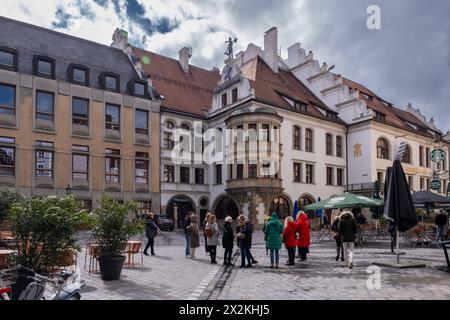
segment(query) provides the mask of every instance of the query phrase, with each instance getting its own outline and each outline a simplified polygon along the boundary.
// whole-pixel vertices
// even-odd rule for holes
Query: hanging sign
[[[437,180],[432,180],[430,183],[430,188],[433,190],[438,190],[440,189],[442,185],[441,181],[436,179]]]
[[[431,160],[436,163],[440,162],[444,160],[446,155],[444,150],[442,149],[433,149],[431,153]]]

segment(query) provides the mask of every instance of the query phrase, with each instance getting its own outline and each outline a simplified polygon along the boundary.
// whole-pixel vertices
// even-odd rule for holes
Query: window
[[[336,136],[336,156],[339,157],[343,157],[343,141],[341,136]]]
[[[331,156],[332,154],[332,135],[330,134],[326,134],[326,155],[327,155]]]
[[[54,162],[54,151],[49,149],[54,147],[53,142],[40,141],[36,141],[36,147],[39,147],[35,151],[35,173],[36,177],[41,178],[53,178]],[[48,148],[46,149],[39,149],[41,148]]]
[[[17,52],[16,50],[4,47],[0,47],[0,68],[9,70],[13,71],[17,71]]]
[[[424,178],[420,178],[420,190],[425,190],[425,180]]]
[[[180,183],[187,184],[191,183],[190,182],[190,168],[188,167],[180,167]]]
[[[383,138],[379,138],[377,142],[377,157],[380,159],[389,159],[389,149],[388,142]]]
[[[249,163],[248,166],[248,178],[257,178],[257,164],[255,163]]]
[[[380,183],[384,183],[384,173],[382,172],[377,172],[377,179]]]
[[[239,163],[237,164],[236,179],[243,179],[243,173],[244,165],[241,163]]]
[[[244,131],[243,133],[244,128],[243,125],[240,125],[236,126],[236,138],[237,142],[243,142],[244,140]]]
[[[313,152],[313,133],[312,129],[306,129],[305,132],[305,151],[309,152]]]
[[[2,84],[0,84],[0,115],[15,115],[15,87],[10,85]]]
[[[139,134],[149,135],[148,134],[148,111],[144,110],[136,109],[135,112],[135,132]]]
[[[410,190],[411,191],[415,190],[414,189],[414,181],[413,176],[408,176],[408,182]]]
[[[167,182],[173,183],[174,181],[174,166],[166,165],[164,167],[164,181]]]
[[[343,186],[344,182],[343,175],[344,170],[340,168],[338,168],[337,171],[337,178],[336,185],[339,186]]]
[[[216,180],[216,184],[222,184],[222,166],[221,164],[217,164],[218,165],[215,165]]]
[[[137,204],[137,210],[136,210],[138,215],[148,214],[150,212],[151,208],[151,202],[149,201],[138,201]]]
[[[164,132],[164,138],[163,142],[164,148],[169,149],[171,149],[170,150],[174,148],[174,142],[172,138],[173,137],[171,132]]]
[[[248,124],[248,133],[249,141],[257,141],[257,124]]]
[[[195,184],[204,184],[204,169],[198,168],[196,168],[195,171]]]
[[[262,177],[266,178],[270,178],[271,176],[271,163],[266,161],[261,164],[262,176]]]
[[[327,118],[334,120],[337,120],[337,115],[335,113],[327,112],[326,114]]]
[[[222,93],[221,100],[221,106],[224,107],[227,105],[227,95],[225,92],[223,95]]]
[[[7,145],[0,145],[0,175],[13,176],[15,175],[15,149],[13,146]],[[1,137],[0,142],[4,143],[8,143],[14,144],[16,139],[12,138]]]
[[[89,155],[86,153],[90,151],[88,146],[82,146],[74,145],[72,148],[72,179],[78,181],[88,181],[89,177]]]
[[[301,181],[301,167],[302,167],[301,163],[298,163],[294,162],[294,182],[300,183]]]
[[[307,105],[303,103],[298,102],[294,102],[294,109],[297,111],[306,112],[307,110]]]
[[[293,149],[296,150],[301,150],[301,128],[297,126],[294,126],[293,129]]]
[[[120,91],[120,78],[117,74],[109,72],[104,72],[99,76],[101,87],[105,90],[116,91],[116,92]]]
[[[314,166],[311,164],[306,164],[306,173],[305,182],[308,184],[310,184],[314,183]]]
[[[144,96],[146,95],[146,85],[144,83],[138,82],[134,82],[134,88],[133,92],[135,95]]]
[[[166,124],[166,129],[169,129],[170,130],[174,129],[175,126],[173,122],[171,121],[166,121],[165,126]]]
[[[266,142],[270,142],[270,125],[268,124],[262,124],[262,128],[263,140],[268,141]]]
[[[33,62],[34,74],[37,76],[50,78],[54,79],[55,77],[55,60],[51,58],[43,56],[34,56]]]
[[[430,168],[430,148],[426,148],[425,158],[426,162],[425,163],[427,168]]]
[[[331,167],[327,167],[326,170],[326,176],[327,174],[326,179],[327,185],[333,185],[333,177],[334,169]]]
[[[424,161],[423,154],[424,150],[423,146],[419,146],[419,166],[423,167],[424,165]]]
[[[105,119],[105,127],[106,129],[120,131],[120,106],[116,105],[108,104],[106,104]]]
[[[236,88],[235,87],[232,91],[232,103],[233,103],[237,102],[238,98],[238,89]]]
[[[375,118],[376,120],[381,122],[385,122],[385,115],[379,112],[375,111]]]
[[[70,64],[68,68],[68,77],[70,82],[87,86],[89,86],[89,69],[86,67],[81,65],[71,64]]]
[[[105,180],[108,182],[116,182],[116,183],[120,182],[120,150],[112,149],[106,149],[105,162]]]
[[[40,91],[36,91],[36,119],[40,120],[53,121],[54,121],[54,94],[49,92]]]
[[[402,162],[405,163],[409,164],[413,163],[410,161],[412,161],[411,156],[411,147],[408,145],[407,144],[403,157]]]
[[[148,184],[149,159],[148,161],[149,155],[150,154],[141,152],[136,152],[135,157],[136,155],[135,164],[135,182],[138,183],[144,184]]]
[[[89,100],[74,97],[73,99],[72,112],[72,120],[73,124],[81,125],[84,126],[88,126],[89,122]]]

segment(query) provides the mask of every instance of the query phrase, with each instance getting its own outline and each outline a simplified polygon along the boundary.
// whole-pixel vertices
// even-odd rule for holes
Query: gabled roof
[[[336,112],[330,109],[320,100],[298,79],[290,72],[280,69],[277,74],[267,65],[261,57],[257,56],[247,62],[241,67],[241,71],[246,78],[250,80],[250,85],[255,91],[256,100],[271,105],[296,112],[292,106],[285,98],[300,102],[307,105],[307,112],[298,112],[317,118],[345,125],[345,122],[338,118],[332,120],[322,113],[319,109],[332,114],[336,114]]]
[[[377,121],[385,124],[421,135],[429,138],[433,138],[432,134],[416,130],[406,123],[410,123],[416,126],[422,127],[428,130],[436,131],[431,128],[425,123],[414,115],[405,110],[400,109],[388,103],[369,89],[363,85],[349,79],[343,77],[343,84],[354,90],[360,91],[360,98],[366,102],[368,108],[385,115],[385,122],[381,122],[374,118],[373,121]],[[365,95],[372,97],[368,99]]]
[[[149,58],[150,63],[143,66],[145,72],[151,77],[153,85],[159,93],[165,98],[162,102],[162,107],[203,117],[205,112],[209,110],[212,104],[213,98],[213,90],[220,78],[219,72],[206,70],[192,65],[189,66],[189,73],[185,73],[177,60],[138,48],[133,47],[133,53],[139,58],[145,55]]]

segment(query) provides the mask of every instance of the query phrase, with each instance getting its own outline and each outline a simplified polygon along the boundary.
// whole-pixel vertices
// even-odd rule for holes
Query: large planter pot
[[[102,280],[106,281],[110,281],[119,280],[123,266],[124,262],[126,258],[125,256],[121,256],[111,257],[101,256],[103,257],[98,257],[99,264],[101,275]]]

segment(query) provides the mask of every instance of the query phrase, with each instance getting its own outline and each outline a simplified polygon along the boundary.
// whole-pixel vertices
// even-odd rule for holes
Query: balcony
[[[374,182],[371,182],[367,183],[362,183],[350,184],[345,186],[345,192],[357,193],[368,192],[372,192],[374,188]],[[384,189],[384,183],[381,183],[380,186],[380,193],[382,193]]]
[[[227,189],[254,188],[281,188],[282,186],[282,181],[281,179],[271,178],[264,178],[260,177],[262,178],[249,178],[239,179],[227,180]]]

